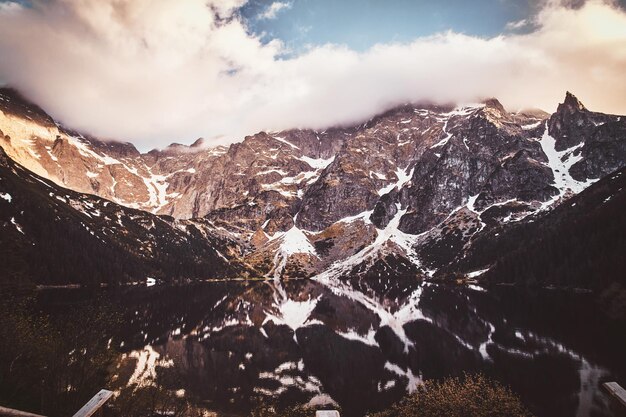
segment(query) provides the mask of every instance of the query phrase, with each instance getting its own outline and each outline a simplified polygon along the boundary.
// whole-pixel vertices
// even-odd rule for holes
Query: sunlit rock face
[[[354,127],[257,133],[229,146],[212,146],[202,139],[189,146],[179,144],[141,154],[130,144],[103,142],[71,131],[59,125],[42,110],[20,98],[16,92],[0,90],[0,116],[1,144],[10,157],[34,172],[77,191],[94,194],[126,206],[181,219],[206,218],[217,228],[243,243],[242,254],[259,273],[275,277],[306,277],[330,271],[339,276],[350,271],[365,275],[371,267],[389,261],[389,271],[401,271],[411,276],[435,275],[444,266],[467,264],[487,268],[494,259],[466,260],[478,237],[517,222],[529,222],[626,164],[626,118],[591,112],[570,92],[552,116],[537,109],[510,113],[495,99],[462,106],[408,105],[398,107]],[[413,268],[399,267],[407,261]]]
[[[240,242],[205,219],[185,220],[157,215],[123,206],[97,196],[76,192],[60,186],[35,174],[12,160],[0,146],[0,253],[4,254],[0,284],[9,288],[37,285],[80,285],[93,287],[166,282],[257,275],[242,259]]]

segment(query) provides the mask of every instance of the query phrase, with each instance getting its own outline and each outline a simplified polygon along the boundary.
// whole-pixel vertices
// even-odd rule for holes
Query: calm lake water
[[[537,416],[609,416],[608,400],[598,384],[610,380],[626,383],[626,333],[622,323],[608,321],[593,303],[590,295],[553,290],[526,291],[508,286],[483,291],[477,288],[428,284],[402,279],[363,283],[330,281],[250,282],[217,282],[174,287],[166,286],[136,287],[106,292],[105,296],[121,307],[126,317],[119,349],[131,370],[129,383],[154,384],[165,369],[176,374],[175,383],[168,377],[167,388],[198,400],[225,415],[246,415],[256,398],[268,397],[282,404],[337,402],[343,409],[343,416],[357,416],[389,406],[423,380],[480,371],[509,385]],[[71,308],[72,303],[85,300],[82,290],[41,290],[39,300],[45,309]]]

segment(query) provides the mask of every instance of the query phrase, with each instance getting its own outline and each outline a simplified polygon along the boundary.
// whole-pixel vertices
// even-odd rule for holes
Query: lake
[[[263,398],[282,404],[339,404],[345,416],[358,416],[387,407],[425,380],[479,371],[501,381],[521,396],[525,404],[538,416],[610,416],[608,401],[599,384],[609,380],[625,381],[626,375],[626,334],[622,323],[611,321],[602,314],[589,294],[546,289],[532,290],[503,286],[488,289],[428,283],[402,278],[367,281],[306,280],[279,282],[211,282],[181,286],[130,287],[102,292],[122,310],[126,320],[119,341],[120,361],[131,365],[127,381],[143,385],[162,383],[181,396],[188,396],[225,415],[246,415],[256,399]],[[56,289],[39,291],[39,304],[49,312],[70,307],[88,296],[84,290]],[[163,381],[159,378],[165,370],[178,376]]]

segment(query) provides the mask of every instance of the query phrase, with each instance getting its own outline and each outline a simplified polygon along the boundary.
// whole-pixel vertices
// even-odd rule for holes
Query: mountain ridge
[[[178,220],[124,207],[92,195],[82,194],[58,186],[52,182],[38,176],[11,160],[0,146],[0,252],[4,261],[0,287],[16,287],[35,284],[57,285],[74,284],[97,286],[102,284],[115,285],[133,282],[144,282],[149,277],[169,282],[180,280],[247,276],[254,273],[252,269],[239,260],[240,244],[228,234],[221,233],[208,222]]]
[[[374,117],[361,125],[322,131],[302,130],[257,133],[227,147],[206,148],[201,139],[191,146],[177,145],[141,154],[131,144],[110,144],[66,130],[41,114],[42,110],[10,103],[11,96],[0,94],[0,122],[1,140],[10,157],[36,173],[79,192],[95,194],[122,205],[179,218],[202,218],[240,242],[243,259],[261,275],[277,277],[308,277],[331,272],[339,277],[355,269],[368,276],[368,268],[388,258],[413,265],[403,273],[418,276],[432,276],[449,271],[446,263],[457,265],[483,233],[510,223],[525,222],[553,208],[626,164],[626,123],[619,117],[590,111],[569,91],[553,115],[535,109],[510,114],[494,97],[472,106],[404,105]],[[17,118],[15,108],[27,111]],[[49,121],[38,125],[38,118]]]

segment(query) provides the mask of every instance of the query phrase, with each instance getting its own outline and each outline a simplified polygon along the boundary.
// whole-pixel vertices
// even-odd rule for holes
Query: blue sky
[[[278,11],[273,19],[260,18],[270,5],[277,2],[262,0],[251,0],[240,10],[250,30],[257,35],[262,34],[265,41],[278,38],[296,53],[310,46],[333,43],[346,45],[353,50],[362,51],[377,43],[408,42],[416,38],[450,30],[474,36],[490,37],[509,32],[508,23],[530,18],[538,9],[541,3],[536,0],[333,0],[281,0],[287,6]],[[623,8],[626,0],[619,0]]]
[[[300,127],[317,129],[358,123],[396,105],[411,102],[467,103],[496,96],[508,110],[536,107],[552,112],[568,90],[576,94],[589,109],[626,115],[626,0],[523,0],[69,0],[0,0],[0,82],[16,87],[65,125],[100,137],[132,141],[143,149],[166,145],[173,141],[189,143],[200,137],[222,143],[234,142],[251,133]]]

